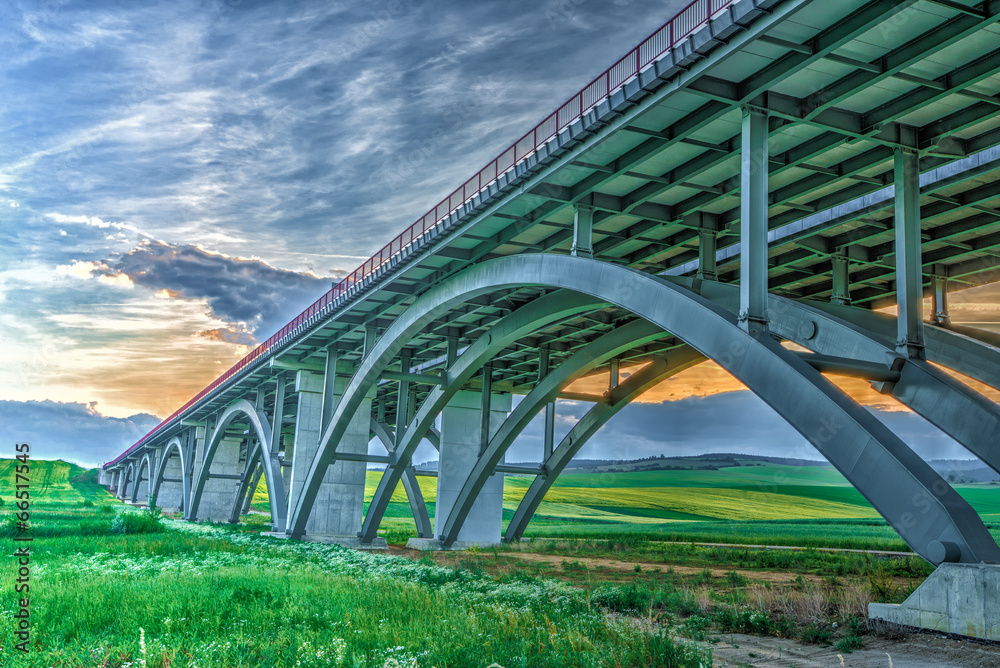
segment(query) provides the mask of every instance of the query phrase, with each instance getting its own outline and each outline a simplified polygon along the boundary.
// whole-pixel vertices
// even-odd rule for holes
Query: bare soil
[[[714,666],[788,667],[803,668],[826,668],[843,666],[847,668],[1000,668],[1000,646],[983,644],[931,634],[915,633],[901,640],[890,640],[865,636],[865,648],[849,653],[844,653],[831,646],[807,645],[793,640],[736,634],[724,634],[713,646]]]

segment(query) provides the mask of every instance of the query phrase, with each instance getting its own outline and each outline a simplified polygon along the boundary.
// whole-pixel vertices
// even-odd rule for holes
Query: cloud
[[[0,437],[5,443],[28,442],[32,447],[32,456],[39,459],[63,459],[89,467],[112,459],[159,423],[159,419],[152,415],[140,413],[124,418],[109,417],[100,413],[95,402],[88,403],[45,401],[0,401]]]
[[[263,329],[264,337],[278,329],[330,288],[331,280],[307,274],[276,268],[259,259],[247,259],[209,252],[192,245],[175,246],[161,241],[146,240],[123,256],[104,264],[88,263],[106,279],[144,286],[157,291],[159,296],[179,299],[206,300],[213,316],[241,326],[231,331],[238,334],[239,341],[231,337],[214,339],[245,344],[252,343],[252,335]]]
[[[217,328],[213,329],[197,331],[196,335],[207,339],[211,341],[218,341],[246,346],[252,345],[256,342],[253,336],[250,332],[223,328]]]

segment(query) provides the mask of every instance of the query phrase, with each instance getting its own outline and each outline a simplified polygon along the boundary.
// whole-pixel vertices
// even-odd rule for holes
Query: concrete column
[[[898,149],[894,152],[896,289],[897,303],[897,351],[913,358],[924,359],[923,310],[920,212],[919,207],[919,158],[916,150]]]
[[[197,520],[210,520],[218,522],[226,522],[230,521],[240,484],[238,479],[226,478],[209,478],[205,484],[197,513]],[[209,469],[211,473],[216,475],[237,476],[242,475],[244,466],[240,459],[242,436],[224,437],[217,448]]]
[[[752,333],[766,332],[768,319],[767,309],[768,287],[768,247],[767,242],[768,220],[768,120],[766,112],[747,105],[743,110],[741,156],[740,263],[740,301],[739,323],[741,327]]]
[[[571,255],[584,257],[593,258],[592,230],[593,218],[593,207],[581,204],[574,204],[575,213],[574,220],[574,234],[573,243],[571,249]]]
[[[362,522],[366,463],[340,460],[329,467],[324,477],[306,526],[306,534],[335,536],[355,541]],[[325,383],[323,375],[299,370],[296,379],[296,391],[298,395],[298,405],[290,484],[290,501],[298,498],[307,474],[318,449],[322,423],[324,386],[328,385],[336,396],[331,405],[336,404],[350,380],[346,375],[339,375],[333,383]],[[338,448],[338,452],[363,455],[367,453],[372,398],[366,398],[352,420]]]
[[[472,391],[457,392],[442,412],[437,497],[435,512],[435,529],[442,528],[461,489],[478,458],[480,447],[482,416],[481,408],[482,402],[481,393]],[[501,533],[503,490],[503,474],[494,474],[487,482],[472,507],[457,539],[461,543],[492,544],[500,542]],[[511,409],[511,394],[493,394],[490,401],[489,427],[491,436],[496,433]]]

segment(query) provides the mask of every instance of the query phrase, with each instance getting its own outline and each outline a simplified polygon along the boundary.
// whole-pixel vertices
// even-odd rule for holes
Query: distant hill
[[[828,461],[797,458],[791,458],[739,453],[712,453],[702,455],[682,457],[670,457],[661,455],[638,459],[574,459],[565,470],[569,473],[630,472],[682,470],[715,470],[732,467],[749,466],[762,466],[767,464],[798,467],[818,467],[831,466]],[[935,471],[951,482],[989,482],[1000,481],[1000,475],[977,460],[939,459],[928,462]],[[437,470],[437,461],[426,461],[414,466],[419,470]],[[537,466],[538,462],[506,462],[515,466]]]

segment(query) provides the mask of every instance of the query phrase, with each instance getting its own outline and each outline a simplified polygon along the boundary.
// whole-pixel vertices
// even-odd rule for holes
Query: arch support
[[[155,498],[156,505],[166,510],[185,510],[190,496],[190,478],[187,465],[187,454],[179,437],[171,438],[161,452],[151,488],[151,496]]]
[[[898,379],[891,382],[872,383],[881,391],[891,396],[942,430],[995,470],[1000,472],[1000,406],[920,358],[899,354],[894,346],[874,334],[809,304],[771,295],[769,301],[773,315],[771,329],[775,334],[820,354],[832,356],[848,362],[855,361],[868,362],[898,372]],[[686,281],[703,296],[733,312],[735,308],[736,288],[730,285],[680,280],[681,285]],[[956,335],[939,337],[952,345],[962,343]],[[933,347],[936,354],[940,349],[939,345]]]
[[[461,540],[460,534],[471,509],[498,465],[513,442],[543,406],[554,400],[562,389],[605,361],[636,346],[669,336],[659,327],[645,320],[639,319],[615,329],[582,348],[545,376],[518,405],[492,437],[486,449],[477,460],[463,484],[451,511],[446,517],[446,521],[440,521],[436,524],[438,537],[445,546],[450,546],[457,540]]]
[[[594,405],[574,426],[542,464],[543,473],[537,475],[519,504],[504,534],[504,542],[519,540],[546,493],[571,460],[595,433],[625,406],[646,391],[673,375],[705,360],[705,356],[687,345],[669,352],[666,356],[657,357],[648,365],[621,383],[611,391],[607,402]]]
[[[276,453],[272,453],[270,442],[272,431],[266,415],[244,398],[233,403],[222,412],[210,437],[206,442],[203,461],[197,475],[191,497],[190,508],[185,515],[185,520],[210,519],[222,521],[230,520],[242,479],[248,473],[239,467],[241,438],[227,437],[226,432],[234,422],[249,423],[262,449],[261,461],[270,499],[279,500],[284,498],[284,490]],[[276,531],[283,531],[286,523],[286,510],[283,503],[271,501],[271,519]],[[209,507],[201,509],[203,497],[207,497]],[[218,470],[213,473],[213,462]],[[239,476],[234,480],[230,476]]]
[[[597,302],[590,296],[563,292],[556,292],[540,298],[499,320],[462,353],[448,369],[445,384],[433,387],[401,437],[391,462],[382,477],[365,518],[361,536],[362,542],[373,541],[392,493],[421,439],[430,432],[434,419],[469,379],[501,350],[516,340],[546,325],[593,308]],[[417,308],[413,315],[429,312],[434,313],[442,309],[440,302],[428,292],[429,298],[414,304]],[[445,304],[463,301],[463,296],[452,297]],[[420,330],[414,326],[407,334],[411,336]],[[369,382],[378,380],[375,371]],[[443,296],[447,298],[450,292],[446,291]],[[384,335],[382,341],[387,341],[388,337]]]
[[[412,465],[407,465],[402,476],[402,480],[414,520],[418,537],[423,538],[430,538],[434,534],[427,509],[415,471]],[[382,443],[390,454],[390,459],[395,448],[395,435],[388,426],[372,418],[371,423],[371,430]]]
[[[697,295],[657,277],[620,266],[577,257],[549,255],[519,255],[482,262],[454,276],[421,296],[389,329],[355,375],[321,444],[291,522],[291,535],[301,535],[321,477],[335,456],[342,418],[353,414],[373,383],[372,372],[381,369],[375,360],[393,357],[401,345],[439,313],[472,296],[509,287],[536,285],[566,290],[617,305],[665,329],[716,362],[756,394],[805,437],[867,498],[917,553],[935,564],[950,558],[965,562],[1000,562],[1000,550],[971,506],[894,434],[797,355],[785,349],[765,332],[761,335],[740,328],[732,314]],[[479,367],[492,356],[491,341],[482,344],[484,357],[471,367]],[[461,380],[462,373],[448,369],[448,383]],[[415,420],[420,422],[420,412],[434,404],[427,400]],[[489,334],[504,338],[497,330],[500,320]],[[398,482],[398,472],[394,481],[386,474],[382,482]],[[400,451],[401,459],[412,452]],[[526,329],[538,328],[525,322]]]

